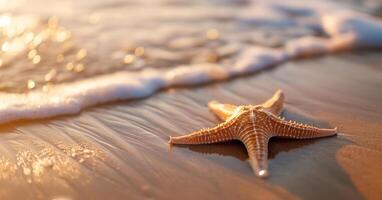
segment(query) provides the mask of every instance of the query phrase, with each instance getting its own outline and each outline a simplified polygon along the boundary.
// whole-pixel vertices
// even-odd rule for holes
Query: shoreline
[[[322,8],[313,8],[307,5],[299,10],[294,10],[286,5],[269,3],[265,6],[269,11],[278,12],[282,15],[294,14],[304,16],[301,12],[308,12],[310,17],[318,22],[307,23],[300,26],[318,26],[326,37],[319,37],[314,35],[304,35],[288,41],[284,46],[277,48],[264,47],[253,45],[247,45],[241,48],[237,55],[233,56],[230,64],[225,63],[205,63],[182,65],[166,71],[150,68],[135,73],[123,71],[67,83],[59,84],[26,93],[0,93],[0,98],[4,100],[0,107],[0,123],[4,123],[22,119],[44,118],[53,116],[78,113],[84,108],[104,103],[118,100],[139,99],[150,96],[160,90],[177,86],[183,86],[198,85],[211,82],[230,79],[243,75],[249,74],[302,57],[308,57],[312,58],[318,55],[329,55],[334,52],[364,48],[371,48],[382,47],[382,24],[377,18],[350,10],[337,10],[333,7],[327,12],[323,12]],[[58,72],[54,70],[52,74],[46,74],[45,79],[49,80]],[[299,18],[290,18],[286,21],[297,23]],[[32,80],[27,81],[33,89],[36,83]],[[219,40],[219,33],[216,29],[215,38]],[[260,16],[253,15],[250,19],[255,20]],[[84,50],[81,56],[86,56],[86,50]],[[38,61],[42,58],[38,55]],[[144,52],[143,46],[140,51]],[[28,47],[24,44],[23,48]]]
[[[10,123],[1,129],[0,151],[2,155],[0,162],[0,184],[4,186],[0,191],[0,197],[16,199],[41,196],[45,198],[91,198],[95,199],[128,197],[132,199],[151,198],[159,199],[200,198],[208,199],[227,198],[247,199],[261,196],[270,199],[304,199],[341,198],[354,199],[378,197],[379,174],[378,167],[382,161],[380,144],[382,138],[378,131],[382,130],[380,123],[382,119],[382,111],[378,104],[382,99],[378,86],[382,84],[379,67],[381,60],[380,52],[367,52],[367,56],[349,53],[312,59],[289,62],[273,69],[261,71],[255,75],[190,89],[184,88],[171,89],[156,94],[149,98],[137,101],[122,101],[89,108],[77,115],[56,117],[50,119],[14,124]],[[256,178],[249,167],[245,150],[240,143],[176,147],[169,147],[167,143],[168,136],[185,134],[200,128],[213,126],[219,120],[207,109],[207,102],[213,98],[222,102],[240,104],[261,102],[266,99],[278,88],[282,89],[286,96],[286,110],[283,114],[286,118],[321,126],[339,126],[341,136],[316,140],[293,141],[289,140],[272,140],[269,147],[269,168],[271,176],[265,181]],[[364,166],[365,162],[374,167],[370,170]],[[363,60],[358,63],[353,60]]]

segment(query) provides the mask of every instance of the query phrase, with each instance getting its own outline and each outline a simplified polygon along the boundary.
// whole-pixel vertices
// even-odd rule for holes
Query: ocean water
[[[286,3],[275,1],[231,1],[227,0],[193,1],[170,0],[166,1],[152,0],[146,1],[61,1],[54,2],[38,0],[39,1],[2,1],[0,21],[0,45],[1,49],[0,66],[0,123],[23,119],[35,119],[77,113],[86,107],[118,100],[137,99],[147,97],[160,90],[178,86],[190,86],[229,79],[253,73],[298,58],[308,59],[315,56],[362,49],[382,47],[382,21],[378,16],[380,4],[368,1],[355,3],[324,1],[290,1]]]

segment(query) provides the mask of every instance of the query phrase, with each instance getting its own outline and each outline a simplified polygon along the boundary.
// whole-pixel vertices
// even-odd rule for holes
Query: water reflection
[[[7,14],[3,14],[0,18],[0,30],[2,34],[0,38],[1,47],[2,73],[2,77],[13,76],[12,80],[8,81],[8,84],[1,88],[4,91],[20,91],[31,90],[42,86],[44,82],[54,82],[56,74],[61,72],[59,64],[64,61],[64,54],[68,54],[74,48],[69,46],[67,41],[71,35],[70,31],[59,24],[58,17],[54,16],[50,18],[45,22],[37,18],[28,16]],[[82,60],[86,55],[86,51],[80,49],[78,55]],[[46,74],[42,76],[39,74],[44,74],[44,70]]]
[[[81,144],[67,144],[63,142],[56,142],[55,146],[53,146],[31,140],[27,143],[35,144],[28,147],[38,148],[37,149],[29,150],[28,148],[16,145],[11,147],[16,150],[15,157],[15,162],[5,157],[0,158],[0,173],[1,171],[0,180],[9,180],[14,178],[21,179],[28,183],[37,182],[48,182],[52,180],[52,178],[59,178],[67,180],[80,181],[81,184],[87,184],[91,178],[85,172],[84,167],[94,172],[98,170],[98,164],[106,161],[104,154],[101,150],[91,145],[85,143]],[[23,176],[19,176],[15,177],[20,171]]]

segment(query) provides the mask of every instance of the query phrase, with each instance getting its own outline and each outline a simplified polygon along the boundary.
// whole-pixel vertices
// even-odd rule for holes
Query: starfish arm
[[[236,110],[239,107],[231,104],[223,104],[216,101],[210,101],[208,104],[208,106],[212,112],[214,112],[219,118],[220,119],[224,121],[228,119]]]
[[[283,108],[284,100],[285,98],[283,93],[281,90],[277,90],[273,96],[268,100],[261,105],[265,108],[264,109],[273,114],[279,116],[281,113]]]
[[[212,128],[204,129],[182,136],[172,137],[170,136],[169,144],[206,144],[222,142],[232,140],[234,139],[234,134],[233,136],[232,132],[229,127],[231,123],[225,122],[224,122],[220,124],[219,125]]]
[[[287,121],[280,118],[277,118],[273,116],[272,119],[274,123],[273,129],[273,133],[275,136],[289,138],[304,139],[315,138],[326,137],[336,135],[338,131],[337,128],[332,129],[328,129],[320,128],[304,124],[299,123],[292,121]]]
[[[268,145],[269,137],[265,134],[257,132],[255,133],[250,135],[246,137],[241,139],[241,140],[244,144],[247,150],[249,157],[249,162],[255,174],[259,177],[264,178],[268,176],[268,166],[267,162],[268,156]]]

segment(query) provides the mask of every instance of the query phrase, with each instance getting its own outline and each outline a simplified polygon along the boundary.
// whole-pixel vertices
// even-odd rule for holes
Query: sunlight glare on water
[[[256,12],[249,1],[227,1],[218,9],[214,9],[218,4],[213,1],[196,1],[192,3],[184,1],[157,1],[153,0],[143,2],[129,1],[121,2],[119,6],[103,1],[95,1],[91,3],[84,1],[73,1],[57,2],[47,10],[43,8],[44,0],[32,1],[2,2],[10,6],[9,11],[4,13],[0,16],[0,30],[4,33],[0,38],[1,55],[0,82],[0,91],[11,92],[24,92],[32,88],[26,87],[28,80],[34,80],[36,84],[32,89],[39,89],[48,84],[55,84],[123,70],[134,71],[150,68],[154,68],[164,70],[184,65],[209,63],[232,64],[234,59],[241,50],[251,46],[279,47],[289,40],[307,35],[320,35],[321,33],[307,26],[291,25],[290,27],[282,25],[262,22],[246,18],[249,13]],[[307,21],[315,16],[296,16]],[[15,77],[10,81],[2,81],[7,76]],[[263,9],[275,9],[270,6]]]

